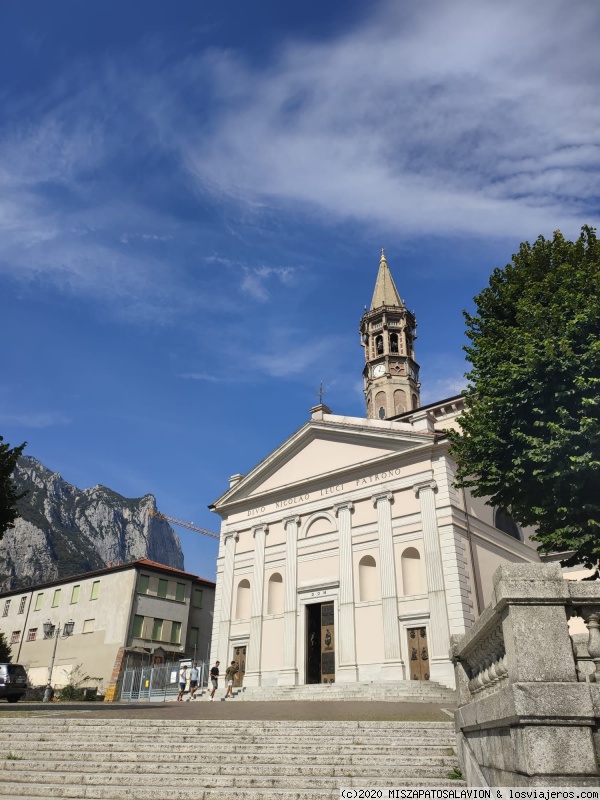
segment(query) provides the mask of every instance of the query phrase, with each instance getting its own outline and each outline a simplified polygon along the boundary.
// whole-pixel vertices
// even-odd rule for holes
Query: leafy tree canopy
[[[11,449],[9,444],[5,443],[3,437],[0,435],[0,541],[6,530],[14,526],[14,521],[18,515],[16,503],[26,493],[16,494],[12,476],[18,458],[24,450],[26,443]]]
[[[11,663],[12,659],[12,651],[11,647],[8,643],[6,637],[4,633],[0,632],[0,663]]]
[[[520,524],[535,526],[541,552],[575,552],[562,563],[596,566],[600,557],[600,244],[593,228],[584,227],[576,242],[567,241],[558,230],[550,241],[541,237],[532,245],[524,242],[508,266],[493,271],[488,286],[475,298],[476,314],[464,313],[470,345],[465,348],[472,369],[468,374],[467,411],[461,418],[462,432],[451,434],[453,454],[458,463],[458,485],[469,487],[476,496],[489,496],[491,505],[508,508]]]

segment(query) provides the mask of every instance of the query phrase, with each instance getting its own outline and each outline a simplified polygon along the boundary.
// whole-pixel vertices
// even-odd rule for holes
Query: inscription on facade
[[[307,502],[312,499],[329,496],[342,492],[350,486],[341,483],[319,490],[319,492],[307,493],[277,501],[269,507],[263,506],[248,510],[246,515],[250,517],[262,514],[269,510],[276,509],[274,510],[282,509],[299,504]],[[397,477],[401,474],[400,468],[396,468],[378,473],[362,478],[360,478],[353,482],[354,488],[357,488],[380,481]]]

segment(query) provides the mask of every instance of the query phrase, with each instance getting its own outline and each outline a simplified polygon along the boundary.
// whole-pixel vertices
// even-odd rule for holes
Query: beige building
[[[222,519],[211,655],[226,665],[233,657],[241,664],[245,686],[264,686],[363,681],[434,680],[453,687],[454,673],[449,657],[450,635],[465,633],[490,598],[492,573],[502,563],[539,561],[535,546],[509,515],[454,487],[455,464],[450,456],[446,429],[455,425],[463,407],[460,396],[419,408],[419,374],[414,349],[416,321],[403,304],[382,253],[372,304],[362,319],[360,330],[365,351],[364,379],[367,414],[363,419],[332,414],[322,403],[311,410],[310,420],[245,476],[233,475],[229,489],[211,507]]]
[[[176,660],[184,656],[206,658],[212,624],[215,584],[191,574],[145,559],[109,567],[80,575],[0,594],[0,627],[12,649],[12,661],[25,665],[31,685],[46,685],[55,642],[54,638],[44,638],[44,623],[50,621],[56,633],[60,627],[51,683],[57,687],[67,684],[72,671],[81,665],[80,673],[100,678],[100,688],[105,690],[116,681],[119,666],[128,654],[132,663],[141,660],[151,661]],[[74,622],[71,636],[62,636],[65,624]]]

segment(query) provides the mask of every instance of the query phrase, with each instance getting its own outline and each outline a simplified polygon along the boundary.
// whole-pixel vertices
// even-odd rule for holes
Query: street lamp
[[[52,676],[57,646],[58,639],[61,634],[61,629],[60,624],[55,627],[51,620],[47,620],[43,625],[44,639],[54,638],[54,644],[52,656],[48,672],[48,679],[43,698],[43,702],[50,702],[52,694]],[[62,637],[66,638],[72,635],[75,624],[73,620],[69,620],[64,625],[62,629]]]

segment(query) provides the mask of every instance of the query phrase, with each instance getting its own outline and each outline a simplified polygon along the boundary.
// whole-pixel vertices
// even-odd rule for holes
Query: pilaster
[[[218,639],[218,648],[214,660],[219,660],[223,664],[227,664],[229,655],[228,650],[231,618],[232,596],[234,567],[235,547],[239,537],[236,531],[224,534],[224,551],[223,574],[220,604]]]
[[[399,635],[397,589],[395,569],[395,557],[393,544],[391,506],[394,497],[389,491],[372,496],[372,500],[377,512],[378,520],[382,608],[384,651],[384,663],[382,669],[382,678],[389,680],[400,680],[404,678]]]
[[[300,516],[291,516],[283,520],[286,536],[284,594],[284,640],[283,669],[279,672],[278,685],[296,685],[298,681],[297,656],[297,544]]]
[[[354,505],[350,502],[334,505],[334,510],[339,520],[339,553],[340,575],[338,619],[339,632],[337,636],[338,648],[338,665],[336,669],[336,682],[356,682],[358,675],[356,655],[356,644],[354,598],[354,588],[351,517]]]
[[[260,686],[261,675],[262,625],[263,621],[264,587],[265,545],[268,528],[265,524],[255,527],[253,533],[255,542],[251,604],[251,614],[248,650],[244,680],[245,686]]]
[[[431,679],[438,680],[448,685],[448,680],[452,681],[453,670],[449,657],[450,641],[446,594],[444,584],[443,569],[434,493],[437,489],[436,481],[427,481],[413,485],[413,489],[420,502],[426,576],[429,602],[430,624],[430,637],[429,646]]]

